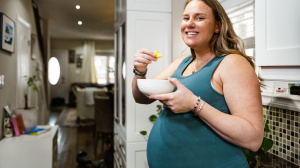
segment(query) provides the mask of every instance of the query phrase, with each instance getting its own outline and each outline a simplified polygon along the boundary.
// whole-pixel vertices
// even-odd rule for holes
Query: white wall
[[[3,124],[2,120],[3,116],[3,106],[9,105],[12,110],[16,107],[16,92],[17,92],[16,88],[17,64],[17,57],[18,53],[16,44],[18,43],[15,40],[15,51],[12,53],[10,53],[0,50],[0,75],[5,75],[5,84],[4,88],[0,89],[0,137],[2,134],[3,128]],[[17,24],[17,17],[21,17],[23,19],[31,25],[31,33],[37,35],[36,29],[32,7],[31,0],[0,0],[0,11],[10,18]],[[38,58],[35,60],[31,60],[28,66],[30,72],[33,65],[36,65],[35,61],[42,62],[41,54],[38,50],[35,54]],[[49,112],[45,109],[47,111],[41,111],[40,114]],[[17,39],[16,34],[15,35],[15,39]],[[38,47],[40,46],[35,46]]]
[[[184,55],[190,54],[190,50],[185,44],[182,38],[181,33],[180,26],[182,18],[182,15],[184,10],[185,0],[172,0],[172,55],[172,61]]]

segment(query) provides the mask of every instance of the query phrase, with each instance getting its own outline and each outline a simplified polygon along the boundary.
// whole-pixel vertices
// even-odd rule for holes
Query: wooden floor
[[[97,154],[95,154],[95,143],[93,131],[94,131],[94,126],[74,127],[68,127],[60,126],[58,130],[58,168],[89,168],[93,167],[91,165],[79,166],[76,161],[76,155],[77,155],[79,151],[84,151],[95,160],[98,160],[103,159],[102,152],[101,154],[101,149],[98,149],[97,150]],[[52,111],[50,117],[50,122],[54,122],[58,125],[61,125],[58,121],[62,114],[61,113],[63,112]],[[113,166],[111,162],[109,168]],[[100,147],[98,148],[101,148],[101,145],[97,145]],[[97,142],[100,143],[102,142]]]

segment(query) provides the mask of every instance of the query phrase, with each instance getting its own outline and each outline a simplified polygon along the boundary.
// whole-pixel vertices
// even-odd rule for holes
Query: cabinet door
[[[126,19],[126,0],[115,0],[114,3],[115,1],[114,14],[114,21],[115,25],[114,23],[115,30],[118,30],[120,26],[120,25],[124,23]]]
[[[298,0],[289,0],[285,1],[277,0],[261,0],[255,1],[256,37],[256,64],[259,66],[300,66],[300,33],[299,29],[300,25],[300,9],[299,11],[300,1]]]
[[[149,168],[147,160],[146,152],[146,148],[147,144],[146,142],[141,142],[143,143],[128,143],[127,146],[127,167],[130,168]]]
[[[171,0],[127,0],[127,10],[142,11],[146,11],[163,12],[171,12]]]
[[[157,101],[149,105],[144,105],[135,103],[132,94],[133,62],[134,56],[138,50],[143,48],[147,48],[153,51],[157,50],[165,56],[161,58],[158,61],[154,62],[148,66],[148,71],[147,78],[152,78],[162,71],[165,68],[169,65],[171,58],[171,14],[169,13],[140,12],[133,11],[127,11],[126,28],[126,59],[127,64],[126,69],[126,92],[128,93],[126,99],[126,134],[127,142],[145,141],[144,137],[138,132],[145,130],[150,131],[153,125],[148,119],[151,114],[156,114],[156,105],[161,102]]]

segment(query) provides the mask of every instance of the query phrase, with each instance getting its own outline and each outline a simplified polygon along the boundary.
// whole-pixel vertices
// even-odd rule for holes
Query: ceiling
[[[114,36],[114,0],[33,0],[38,7],[39,14],[41,19],[45,19],[49,20],[50,30],[50,37],[54,39],[80,39],[103,40],[113,40]],[[83,23],[82,25],[78,25],[77,23],[80,19]],[[75,8],[76,5],[81,5],[79,10]]]

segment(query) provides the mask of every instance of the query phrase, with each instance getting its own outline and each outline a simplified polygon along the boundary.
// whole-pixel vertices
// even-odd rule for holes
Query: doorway
[[[50,97],[51,103],[53,106],[53,103],[57,105],[69,104],[67,103],[69,103],[68,90],[69,92],[68,79],[68,69],[67,65],[68,51],[66,50],[51,50],[51,57],[55,57],[57,58],[60,65],[60,70],[61,70],[59,79],[56,85],[50,85]]]

